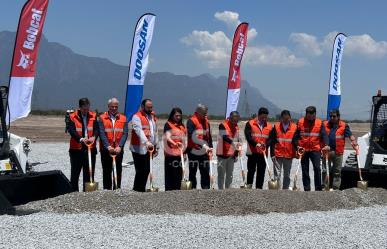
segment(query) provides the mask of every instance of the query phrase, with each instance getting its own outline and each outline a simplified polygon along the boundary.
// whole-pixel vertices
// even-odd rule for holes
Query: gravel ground
[[[1,248],[130,248],[386,248],[387,242],[387,207],[373,207],[371,208],[360,208],[352,210],[343,210],[323,212],[309,212],[293,214],[272,213],[264,215],[234,216],[184,215],[129,215],[122,217],[115,217],[92,214],[66,214],[40,213],[24,216],[2,216],[0,220],[0,230]]]
[[[0,216],[0,248],[142,248],[146,247],[157,248],[319,248],[386,248],[387,242],[387,191],[379,189],[371,189],[366,192],[355,189],[331,192],[304,192],[247,190],[235,189],[223,191],[213,191],[205,190],[150,193],[136,193],[131,191],[134,174],[134,166],[129,166],[123,170],[123,190],[113,191],[99,191],[91,193],[73,193],[48,200],[35,202],[18,207],[18,216]],[[32,163],[43,163],[36,166],[35,170],[62,170],[66,176],[70,177],[70,168],[67,143],[33,143],[30,159]],[[155,161],[156,184],[163,191],[163,158],[161,154]],[[238,188],[240,183],[239,165],[235,166],[233,187]],[[98,157],[96,175],[96,180],[102,184],[101,165]],[[131,157],[126,148],[124,162],[132,161]]]

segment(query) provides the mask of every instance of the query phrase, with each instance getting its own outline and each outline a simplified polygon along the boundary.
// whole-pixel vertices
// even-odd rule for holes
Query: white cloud
[[[387,55],[387,42],[385,41],[380,41],[378,42],[374,40],[371,36],[367,34],[362,34],[364,35],[354,36],[350,36],[346,42],[345,47],[345,52],[346,52],[350,54],[355,54],[364,55],[368,57],[375,58],[379,58],[383,57]]]
[[[318,41],[316,37],[305,33],[291,33],[290,38],[290,40],[297,44],[298,48],[304,52],[308,54],[315,55],[317,56],[322,54],[322,50]]]
[[[224,11],[222,12],[216,12],[214,16],[217,20],[224,22],[225,24],[231,28],[236,28],[241,22],[239,19],[239,14],[235,12],[229,11]]]
[[[349,36],[346,41],[344,51],[344,55],[358,55],[365,56],[369,58],[381,58],[387,55],[387,41],[376,41],[368,34]],[[323,38],[319,41],[315,36],[304,33],[292,33],[290,36],[290,40],[294,42],[302,51],[312,55],[318,56],[322,54],[323,52],[330,53],[332,49],[333,42],[337,32],[330,32]]]
[[[254,46],[252,47],[247,47],[245,56],[245,63],[249,65],[268,65],[286,67],[301,67],[309,63],[306,59],[297,57],[286,47],[262,46]]]
[[[187,36],[182,38],[181,42],[188,46],[193,47],[195,55],[201,60],[207,63],[209,68],[227,68],[229,64],[232,43],[231,39],[226,36],[224,32],[218,31],[211,33],[207,31],[196,31],[196,30]],[[285,47],[263,46],[247,46],[244,57],[243,62],[246,65],[254,66],[261,65],[269,65],[287,67],[300,67],[308,63],[306,60],[295,56],[289,49]]]
[[[241,23],[241,20],[239,18],[239,13],[231,11],[224,11],[222,12],[216,12],[214,15],[215,18],[220,21],[225,23],[227,26],[233,30]],[[252,28],[248,30],[248,41],[251,41],[257,37],[257,30],[254,28]]]

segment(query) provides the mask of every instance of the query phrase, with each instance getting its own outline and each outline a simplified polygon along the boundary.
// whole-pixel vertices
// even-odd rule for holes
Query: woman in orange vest
[[[126,117],[118,112],[118,108],[119,102],[116,98],[113,98],[108,101],[108,112],[103,113],[100,117],[99,127],[100,129],[100,144],[101,160],[103,171],[103,188],[108,190],[121,188],[122,162],[124,151],[124,146],[127,139],[128,133],[128,126]],[[112,165],[113,161],[111,156],[112,154],[116,155],[117,187],[112,181]]]
[[[230,188],[232,183],[234,166],[234,163],[238,156],[238,152],[241,148],[240,149],[241,145],[239,137],[239,129],[238,124],[240,117],[239,113],[236,111],[232,111],[227,119],[222,122],[219,126],[219,132],[217,146],[217,151],[216,151],[218,163],[218,189]]]
[[[330,175],[330,185],[334,190],[340,189],[341,181],[341,170],[342,166],[345,143],[345,138],[349,138],[353,147],[357,146],[356,140],[351,131],[349,127],[345,122],[340,119],[340,113],[338,109],[331,110],[329,115],[330,117],[329,121],[324,121],[325,130],[329,138],[329,144],[330,150],[328,158],[329,169]],[[323,160],[323,166],[322,179],[324,180],[326,176],[326,160]]]
[[[290,183],[290,174],[292,163],[292,161],[295,156],[295,147],[293,143],[293,139],[297,129],[297,125],[292,122],[291,117],[290,111],[284,109],[281,113],[281,120],[275,124],[270,135],[271,139],[271,143],[270,149],[274,166],[274,174],[276,178],[280,181],[282,168],[283,168],[283,189],[289,189]]]
[[[181,152],[182,150],[184,155],[187,143],[187,134],[186,129],[182,121],[182,110],[177,107],[172,109],[168,119],[164,126],[164,135],[163,142],[164,140],[165,169],[165,191],[174,190],[179,190],[181,185],[182,177],[182,168],[183,166],[181,160]]]
[[[96,115],[95,113],[90,111],[90,101],[86,98],[81,98],[79,101],[79,109],[69,116],[68,125],[68,131],[71,137],[70,140],[70,147],[69,151],[71,167],[71,184],[74,191],[79,191],[79,178],[81,170],[83,170],[83,191],[85,191],[85,183],[89,181],[90,177],[88,167],[88,150],[87,145],[92,144],[91,150],[92,156],[93,182],[94,180],[94,171],[95,167],[97,150],[96,147],[96,140],[98,136],[98,125]]]
[[[270,143],[269,138],[270,133],[272,129],[272,125],[268,121],[268,116],[269,112],[267,108],[261,107],[258,111],[258,116],[247,123],[244,131],[246,139],[248,143],[248,147],[247,156],[248,157],[247,164],[248,171],[247,174],[247,185],[251,185],[253,184],[255,172],[257,171],[256,178],[256,189],[262,189],[265,175],[266,165],[262,148],[263,147],[267,148]]]
[[[305,117],[299,120],[297,126],[297,131],[295,137],[295,142],[296,146],[304,148],[305,152],[303,156],[301,161],[303,186],[305,191],[311,191],[309,168],[309,160],[311,160],[313,166],[315,191],[322,191],[321,172],[321,150],[328,151],[329,149],[328,142],[328,138],[325,130],[324,125],[320,119],[316,118],[316,109],[313,105],[306,108],[306,113]]]

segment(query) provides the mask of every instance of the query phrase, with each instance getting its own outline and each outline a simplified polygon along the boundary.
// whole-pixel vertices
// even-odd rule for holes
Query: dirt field
[[[13,123],[11,127],[11,132],[16,134],[20,136],[26,137],[30,139],[34,142],[64,142],[69,140],[69,135],[65,133],[65,128],[64,117],[56,116],[42,116],[30,115],[29,117],[19,120]],[[356,137],[363,135],[369,131],[369,123],[351,123],[350,126],[353,133]],[[218,124],[222,121],[216,120],[211,121],[211,128],[214,139],[218,132]],[[160,119],[158,127],[159,129],[159,134],[162,134],[164,125],[167,120]],[[241,129],[243,129],[245,125],[245,121],[240,124]],[[347,147],[349,144],[347,142]],[[244,136],[241,137],[244,139]]]

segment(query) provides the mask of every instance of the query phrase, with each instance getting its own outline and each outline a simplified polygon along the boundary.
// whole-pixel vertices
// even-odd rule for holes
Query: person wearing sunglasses
[[[340,111],[337,109],[332,109],[329,114],[329,120],[324,121],[324,126],[327,134],[329,138],[329,144],[330,150],[328,156],[328,164],[330,175],[331,175],[329,185],[335,190],[340,189],[341,181],[341,171],[343,159],[344,150],[345,146],[345,138],[349,138],[353,147],[357,147],[357,142],[350,129],[349,125],[340,119]],[[322,166],[322,178],[325,179],[327,170],[326,160],[323,160]]]

